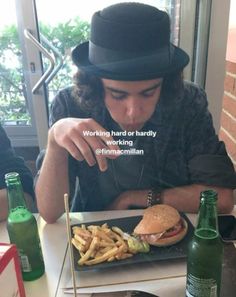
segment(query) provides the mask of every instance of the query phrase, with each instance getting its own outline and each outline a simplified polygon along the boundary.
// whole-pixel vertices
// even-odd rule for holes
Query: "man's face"
[[[148,80],[142,81],[118,81],[106,79],[102,79],[104,87],[105,93],[105,104],[110,114],[114,121],[118,123],[120,127],[124,130],[131,131],[140,130],[148,120],[149,120],[153,113],[160,96],[162,80],[161,77],[157,79]]]

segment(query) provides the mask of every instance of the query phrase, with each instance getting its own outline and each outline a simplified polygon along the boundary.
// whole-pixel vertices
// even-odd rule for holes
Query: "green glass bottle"
[[[206,190],[201,193],[200,208],[199,207],[198,222],[195,229],[193,238],[189,245],[187,263],[187,273],[186,296],[189,297],[219,297],[220,295],[221,278],[223,255],[223,243],[219,235],[218,228],[217,205],[217,193],[212,190]]]
[[[7,228],[10,240],[10,242],[16,245],[20,258],[23,280],[28,281],[34,280],[38,278],[44,274],[45,269],[44,264],[36,220],[32,213],[27,209],[24,197],[24,195],[20,179],[19,174],[15,172],[12,172],[5,175],[5,179],[7,187],[9,211],[7,222]]]

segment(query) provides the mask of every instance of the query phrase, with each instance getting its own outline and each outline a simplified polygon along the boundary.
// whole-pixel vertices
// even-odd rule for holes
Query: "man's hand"
[[[219,213],[230,213],[234,206],[233,190],[231,189],[209,186],[203,185],[193,184],[186,186],[178,187],[164,190],[162,193],[162,203],[167,204],[175,208],[179,211],[189,213],[197,213],[199,208],[199,201],[200,193],[205,190],[210,189],[215,190],[218,194],[218,209]],[[143,190],[137,191],[126,191],[121,194],[108,206],[107,210],[117,210],[128,209],[132,206],[134,206],[142,208],[146,208],[147,204],[147,200],[148,190]]]
[[[107,163],[106,158],[115,159],[119,154],[106,153],[105,150],[119,150],[118,145],[114,144],[108,144],[108,142],[112,143],[114,140],[110,134],[110,132],[106,130],[94,120],[90,118],[88,119],[64,118],[55,123],[52,127],[49,132],[49,146],[53,147],[58,146],[65,149],[68,152],[76,159],[80,161],[85,160],[91,167],[97,163],[101,171],[105,171],[107,168]],[[87,135],[90,133],[95,135]]]

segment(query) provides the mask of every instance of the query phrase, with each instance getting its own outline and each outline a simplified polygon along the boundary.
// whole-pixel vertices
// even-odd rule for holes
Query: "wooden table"
[[[40,216],[36,215],[38,224],[45,264],[46,273],[40,279],[30,282],[24,282],[27,297],[60,297],[73,296],[64,293],[64,288],[67,286],[71,279],[71,275],[69,262],[69,258],[67,250],[67,237],[65,215],[60,218],[55,224],[46,224],[45,222]],[[143,281],[125,284],[126,289],[130,289],[134,288],[152,291],[157,295],[161,297],[181,297],[185,295],[185,284],[186,280],[185,276],[180,276],[180,277],[160,279],[159,280]],[[116,218],[134,216],[142,214],[142,210],[127,210],[123,211],[112,211],[96,212],[72,213],[70,214],[71,224]],[[0,242],[9,242],[5,222],[0,223]],[[196,220],[196,215],[188,215],[189,218],[194,225]],[[80,297],[90,296],[91,295],[83,294],[87,289],[85,288],[80,291]],[[124,285],[116,285],[117,289],[124,287]],[[107,287],[100,286],[100,290],[105,289]]]

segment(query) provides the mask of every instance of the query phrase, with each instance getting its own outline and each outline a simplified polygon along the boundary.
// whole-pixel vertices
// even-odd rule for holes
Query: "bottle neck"
[[[8,205],[9,211],[10,212],[20,207],[23,208],[27,208],[26,205],[24,197],[24,194],[20,179],[18,174],[16,173],[10,173],[5,176],[7,188]]]
[[[195,234],[199,235],[203,235],[199,237],[201,237],[205,236],[209,238],[210,237],[214,238],[218,236],[219,236],[218,228],[217,205],[216,206],[217,200],[217,193],[213,191],[209,190],[202,193],[201,194],[201,198],[199,211],[198,216],[198,221],[197,226],[195,230]]]

